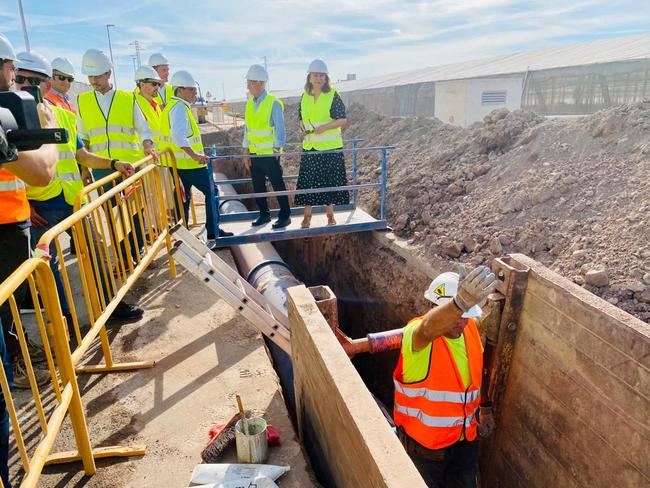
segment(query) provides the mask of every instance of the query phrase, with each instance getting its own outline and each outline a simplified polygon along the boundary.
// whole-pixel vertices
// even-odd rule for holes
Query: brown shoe
[[[13,366],[13,387],[19,389],[30,389],[29,379],[26,366],[22,358],[21,358],[14,361]],[[40,388],[50,382],[50,375],[48,371],[34,368],[34,376],[37,384]]]
[[[44,348],[41,346],[30,341],[28,341],[27,346],[30,356],[30,358],[33,364],[43,363],[47,360]]]

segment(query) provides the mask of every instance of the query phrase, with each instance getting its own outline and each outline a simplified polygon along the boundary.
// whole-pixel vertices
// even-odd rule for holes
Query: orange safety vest
[[[0,168],[0,224],[7,224],[25,221],[30,218],[30,207],[27,198],[25,183],[10,172],[4,168]]]
[[[464,328],[464,336],[471,376],[471,384],[465,389],[457,366],[444,338],[440,337],[433,341],[427,377],[421,381],[413,383],[404,383],[402,374],[403,368],[403,358],[401,352],[394,374],[395,397],[394,420],[396,425],[403,428],[407,435],[428,449],[440,449],[451,445],[460,440],[464,428],[464,438],[470,441],[476,440],[478,423],[476,416],[480,402],[480,390],[483,362],[482,346],[475,319],[470,319],[470,323]],[[410,321],[423,320],[422,316]]]
[[[75,114],[77,114],[75,107],[70,104],[67,100],[51,91],[50,91],[43,97],[47,100],[54,105],[67,110]]]

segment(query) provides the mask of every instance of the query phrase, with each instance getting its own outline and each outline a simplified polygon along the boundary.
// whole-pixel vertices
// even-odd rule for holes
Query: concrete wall
[[[435,116],[444,122],[456,125],[467,126],[482,119],[493,110],[504,107],[513,110],[521,108],[521,101],[523,80],[522,76],[503,78],[492,78],[446,81],[435,83]],[[505,103],[493,104],[482,104],[482,93],[493,91],[504,91],[506,95]]]
[[[499,410],[497,432],[490,445],[490,456],[482,475],[485,487],[588,487],[597,488],[650,486],[650,459],[648,452],[650,437],[650,326],[597,297],[526,256],[512,255],[519,268],[528,266],[529,270],[505,394]]]

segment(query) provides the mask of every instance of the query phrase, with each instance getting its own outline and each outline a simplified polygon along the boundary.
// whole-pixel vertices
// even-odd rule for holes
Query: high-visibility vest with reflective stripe
[[[165,99],[164,101],[162,97],[159,93],[154,99],[159,106],[164,109],[164,108],[171,100],[174,95],[174,90],[173,86],[169,83],[165,83],[165,84],[159,91],[164,89]]]
[[[330,110],[333,103],[334,97],[337,92],[333,88],[327,93],[321,93],[315,102],[314,97],[306,92],[303,93],[301,100],[301,118],[304,126],[307,131],[312,131],[318,127],[329,123],[333,121],[330,115]],[[319,134],[311,133],[305,134],[303,140],[303,150],[309,150],[315,149],[321,151],[339,149],[343,147],[343,141],[341,128],[335,128]]]
[[[25,221],[30,217],[30,207],[27,199],[25,183],[9,171],[0,167],[0,224],[7,224]]]
[[[133,93],[122,90],[115,90],[109,110],[108,117],[104,116],[96,97],[96,92],[92,90],[79,95],[77,104],[81,118],[89,140],[89,151],[98,155],[130,162],[135,162],[144,157],[142,146],[134,126],[134,116],[135,98]]]
[[[274,127],[270,125],[270,120],[274,102],[276,99],[284,110],[284,105],[281,100],[272,95],[267,93],[266,97],[262,100],[256,110],[255,107],[254,99],[250,98],[247,102],[245,112],[245,121],[249,152],[253,154],[273,154],[273,150],[275,138],[275,132]]]
[[[191,149],[200,154],[204,154],[204,149],[199,129],[189,105],[177,97],[173,97],[165,107],[161,115],[160,132],[160,142],[159,147],[161,152],[167,148],[171,148],[175,155],[176,163],[178,169],[191,169],[202,168],[206,166],[197,162],[190,157],[178,146],[173,141],[170,117],[171,111],[175,106],[180,104],[186,112],[191,128],[191,133],[187,135]]]
[[[135,97],[138,105],[141,109],[146,120],[152,132],[153,144],[158,145],[160,137],[160,118],[162,111],[158,102],[155,109],[148,100],[137,92],[136,91]]]
[[[465,388],[451,351],[443,337],[434,340],[431,351],[427,376],[424,380],[413,383],[404,383],[402,374],[403,368],[403,358],[401,353],[394,374],[395,397],[394,412],[395,424],[403,428],[407,435],[428,449],[440,449],[451,445],[460,440],[462,433],[468,441],[476,440],[478,421],[476,416],[480,402],[480,390],[483,361],[482,346],[475,319],[469,319],[470,323],[465,327],[463,335],[470,367],[471,381],[469,387]],[[424,317],[418,317],[409,322],[422,321]]]
[[[76,114],[77,112],[74,106],[71,105],[66,99],[62,97],[50,90],[44,97],[47,100],[55,106],[60,107],[73,113]]]
[[[57,196],[63,191],[65,200],[70,206],[74,205],[76,199],[83,188],[82,178],[79,171],[79,167],[76,161],[77,139],[77,135],[75,115],[71,112],[59,107],[53,106],[52,108],[56,118],[58,127],[67,129],[69,138],[67,143],[57,144],[58,157],[57,168],[57,173],[54,179],[46,186],[27,186],[27,196],[28,200],[43,201],[48,200]]]

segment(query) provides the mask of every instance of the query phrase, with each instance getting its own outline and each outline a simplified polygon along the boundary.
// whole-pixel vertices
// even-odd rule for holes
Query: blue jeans
[[[38,201],[30,201],[30,204],[38,214],[46,220],[48,224],[42,227],[31,226],[31,248],[35,249],[37,244],[44,233],[68,217],[73,214],[73,206],[67,206],[67,208],[55,208],[49,207]],[[51,257],[50,264],[55,280],[60,303],[63,314],[69,314],[70,310],[67,300],[59,266],[59,259],[53,241],[49,248],[49,252]]]
[[[5,488],[10,488],[8,464],[9,456],[9,418],[4,397],[0,389],[0,476]],[[3,333],[0,333],[0,354],[5,373],[7,378],[10,389],[13,385],[13,374],[10,356],[7,352]],[[1,321],[0,322],[0,328],[4,327]]]
[[[216,215],[214,215],[212,202],[210,202],[210,184],[212,184],[214,189],[214,197],[218,195],[217,185],[214,184],[211,172],[208,166],[204,168],[188,169],[178,169],[178,174],[186,196],[183,206],[185,218],[188,222],[191,192],[192,187],[196,188],[205,196],[206,214],[206,221],[207,239],[215,239],[217,232],[215,228],[215,216],[217,227],[219,214],[217,209]],[[215,208],[217,206],[215,201]]]

